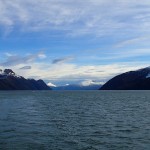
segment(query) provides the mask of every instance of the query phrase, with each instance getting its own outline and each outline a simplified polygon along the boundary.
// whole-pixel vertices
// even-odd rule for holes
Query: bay
[[[150,150],[150,91],[2,91],[0,94],[0,150],[102,150]]]

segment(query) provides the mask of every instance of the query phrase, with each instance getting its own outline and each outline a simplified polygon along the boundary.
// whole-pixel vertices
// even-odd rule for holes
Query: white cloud
[[[37,55],[39,56],[38,57],[41,59],[45,59],[47,56],[45,54],[41,53]]]
[[[115,45],[116,48],[120,48],[126,46],[133,45],[141,43],[142,45],[144,42],[144,45],[146,41],[147,43],[150,39],[150,37],[148,36],[144,36],[142,37],[138,37],[130,39],[125,40]]]
[[[94,37],[113,35],[114,36],[108,36],[115,41],[116,36],[121,42],[115,46],[118,48],[135,43],[139,43],[141,41],[148,41],[150,32],[148,29],[150,28],[150,0],[144,0],[140,1],[134,0],[123,0],[125,1],[116,0],[53,0],[0,0],[0,27],[4,32],[5,35],[14,30],[17,32],[45,32],[41,35],[61,36],[60,32],[68,36],[94,35]],[[140,63],[142,62],[124,63],[115,63],[108,65],[79,65],[70,63],[66,63],[74,58],[63,57],[53,60],[53,65],[47,62],[43,63],[36,63],[35,59],[43,59],[47,57],[43,52],[36,54],[31,54],[27,56],[23,56],[13,55],[9,53],[5,53],[8,59],[1,64],[2,68],[11,66],[17,73],[26,77],[37,76],[37,78],[42,78],[46,80],[72,80],[87,79],[89,80],[98,79],[102,81],[106,81],[111,77],[119,73],[140,68],[146,66],[150,62]],[[106,53],[106,55],[96,55],[93,60],[105,60],[129,58],[150,55],[150,52],[148,48],[140,48],[135,50],[125,50],[123,49],[118,51],[113,49],[112,51]],[[32,69],[24,70],[19,70],[24,66],[31,66]],[[90,60],[93,55],[93,51],[85,58]]]
[[[35,54],[25,55],[24,57],[20,56],[11,56],[13,55],[8,53],[8,58],[5,62],[0,64],[0,69],[4,69],[7,67],[12,67],[10,68],[19,75],[21,75],[27,78],[31,78],[34,76],[35,79],[43,79],[52,83],[55,83],[55,81],[66,81],[66,83],[70,83],[72,81],[76,81],[78,82],[85,81],[81,83],[83,84],[90,84],[103,83],[105,82],[116,75],[127,71],[134,70],[149,66],[149,61],[144,62],[133,61],[129,63],[130,62],[124,62],[112,63],[105,65],[95,65],[81,65],[70,63],[65,62],[65,60],[60,66],[60,63],[55,63],[55,65],[52,63],[44,61],[40,62],[36,61],[37,58],[39,58],[39,54],[44,54],[40,52]],[[146,53],[149,54],[149,49],[141,49],[137,50],[132,52],[132,53],[129,51],[125,53],[122,52],[121,54],[117,53],[116,58],[121,56],[126,57],[138,56],[142,55]],[[113,57],[112,55],[111,58]]]
[[[113,77],[118,74],[133,70],[139,69],[148,66],[148,62],[143,63],[143,64],[140,62],[136,62],[134,63],[124,63],[105,65],[98,65],[92,66],[88,65],[84,66],[80,66],[73,64],[66,64],[56,65],[44,63],[33,63],[32,65],[32,69],[28,70],[22,70],[18,69],[22,66],[19,65],[12,68],[18,75],[21,75],[27,78],[31,78],[33,75],[35,79],[44,79],[45,81],[49,81],[53,83],[55,83],[55,81],[57,81],[69,83],[73,81],[90,81],[92,80],[94,82],[105,82],[109,79]]]
[[[0,61],[0,65],[6,67],[12,66],[16,66],[21,65],[19,64],[25,65],[29,63],[31,63],[38,59],[38,58],[42,59],[46,58],[46,55],[42,52],[44,51],[40,51],[40,52],[33,54],[29,54],[25,56],[14,55],[9,53],[6,53],[4,54],[8,57],[7,58],[4,62],[1,63]]]
[[[127,49],[122,48],[118,49],[115,50],[113,48],[112,50],[104,51],[103,52],[95,50],[94,52],[94,49],[91,55],[91,52],[87,52],[85,55],[81,55],[80,58],[81,59],[87,61],[87,60],[100,61],[108,61],[112,60],[116,62],[118,62],[118,60],[120,60],[124,61],[125,59],[129,59],[134,58],[132,59],[137,59],[137,57],[141,57],[150,56],[150,49],[148,48],[134,49],[134,47],[131,51],[131,49]],[[92,55],[93,54],[95,55]]]
[[[14,56],[15,55],[8,52],[5,52],[7,53],[3,53],[8,57]]]
[[[66,58],[67,60],[71,57],[66,57],[58,59],[55,63],[55,65],[52,63],[45,61],[39,62],[35,59],[39,58],[39,55],[44,55],[43,51],[38,53],[26,55],[24,57],[22,56],[15,56],[11,54],[7,54],[8,58],[5,62],[0,64],[2,69],[9,67],[13,70],[19,75],[21,75],[27,78],[30,78],[34,76],[35,79],[44,79],[45,81],[49,81],[53,83],[53,81],[66,81],[66,83],[69,83],[69,81],[84,81],[83,84],[94,84],[98,83],[105,82],[112,77],[118,74],[128,71],[138,69],[149,66],[149,61],[144,62],[133,61],[129,63],[130,62],[119,62],[101,65],[96,64],[94,65],[88,65],[69,63],[66,62]],[[133,51],[119,52],[112,55],[110,52],[110,58],[109,57],[103,58],[103,56],[100,58],[96,58],[98,59],[117,59],[121,57],[122,58],[128,58],[137,56],[141,56],[150,54],[150,53],[149,49],[137,49]],[[64,62],[61,65],[57,62]],[[92,59],[89,56],[88,59]]]
[[[45,30],[46,32],[51,30],[64,31],[66,32],[66,34],[74,35],[93,34],[99,36],[103,35],[116,34],[120,34],[124,35],[129,33],[135,34],[139,34],[144,33],[148,35],[149,31],[147,30],[150,26],[150,1],[148,0],[139,1],[135,0],[128,0],[124,1],[116,0],[111,1],[109,0],[85,0],[87,1],[79,0],[45,0],[28,0],[24,1],[18,0],[0,0],[0,25],[5,27],[9,31],[13,30],[15,27],[19,27],[19,30],[24,31],[41,31]]]

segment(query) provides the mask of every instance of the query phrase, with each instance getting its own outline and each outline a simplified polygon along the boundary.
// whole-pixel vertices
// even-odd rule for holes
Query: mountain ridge
[[[150,90],[150,67],[145,67],[147,68],[143,68],[138,70],[126,72],[122,74],[118,75],[111,79],[103,85],[100,89],[101,90]]]
[[[85,86],[77,84],[71,84],[69,85],[60,86],[54,87],[50,87],[54,90],[97,90],[102,86],[100,85],[89,85]]]
[[[51,90],[51,88],[47,86],[45,82],[44,81],[40,79],[41,80],[29,79],[25,79],[24,77],[17,75],[10,69],[5,69],[4,72],[0,69],[0,90]]]

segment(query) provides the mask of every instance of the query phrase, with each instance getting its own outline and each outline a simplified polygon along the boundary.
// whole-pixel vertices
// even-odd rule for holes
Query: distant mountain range
[[[144,68],[139,70],[127,72],[119,75],[115,77],[110,80],[99,89],[102,90],[150,90],[150,67],[146,67],[148,68]]]
[[[63,86],[56,86],[51,83],[51,84],[48,85],[52,85],[53,86],[48,86],[43,80],[25,79],[24,77],[17,75],[10,69],[5,69],[3,72],[0,68],[0,90],[99,90],[97,89],[102,90],[150,90],[150,67],[146,67],[148,68],[139,69],[139,70],[127,72],[116,76],[110,80],[102,86],[102,85],[98,83],[93,81],[87,82],[87,81],[81,84],[67,84]]]
[[[76,84],[70,84],[72,85],[67,85],[55,87],[50,87],[54,90],[97,90],[102,86],[100,85],[89,85],[85,86]]]
[[[24,77],[16,75],[11,69],[5,69],[3,72],[0,68],[0,90],[51,90],[51,88],[47,86],[43,80],[26,79]]]

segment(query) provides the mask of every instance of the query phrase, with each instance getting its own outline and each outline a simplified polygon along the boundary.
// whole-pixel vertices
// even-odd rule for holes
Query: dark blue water
[[[50,91],[36,92],[29,91],[23,92],[0,92],[0,150],[150,150],[150,91],[83,91],[75,92],[71,91],[59,92]]]

